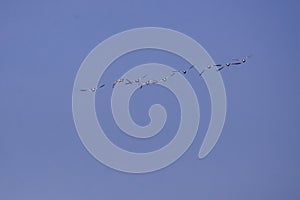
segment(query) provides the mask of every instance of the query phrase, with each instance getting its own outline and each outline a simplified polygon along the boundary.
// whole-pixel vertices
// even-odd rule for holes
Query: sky
[[[300,49],[299,4],[297,0],[277,1],[243,1],[231,0],[169,1],[165,0],[141,1],[82,1],[30,1],[0,1],[0,91],[0,199],[14,200],[19,199],[146,199],[274,199],[300,199],[300,148],[298,144],[300,137],[299,117],[300,109],[299,68],[297,58]],[[77,71],[85,58],[94,47],[112,35],[129,29],[149,26],[169,28],[183,33],[193,38],[204,47],[216,63],[223,63],[235,58],[240,58],[253,54],[247,63],[238,67],[221,70],[227,97],[227,115],[221,137],[213,150],[206,158],[199,160],[197,156],[210,119],[210,105],[209,94],[203,81],[192,74],[187,77],[196,92],[201,109],[200,128],[193,143],[183,156],[170,166],[155,172],[143,174],[133,174],[116,171],[104,165],[97,160],[86,150],[79,137],[74,124],[72,112],[72,91]],[[135,93],[130,104],[133,118],[141,125],[145,125],[150,121],[145,114],[151,104],[158,102],[164,105],[170,117],[166,124],[166,133],[177,129],[180,118],[178,104],[172,94],[167,90],[149,87]],[[144,50],[130,53],[115,61],[101,80],[107,84],[137,64],[153,62],[168,64],[179,68],[185,65],[185,61],[167,53],[155,50]],[[112,120],[111,114],[102,103],[96,103],[98,118],[102,120],[106,129],[115,132],[109,138],[115,143],[128,150],[138,152],[149,151],[159,148],[168,142],[171,136],[154,138],[150,141],[137,141],[123,136]],[[102,94],[97,93],[96,99],[110,98],[112,88],[104,86]],[[124,66],[120,72],[117,66]]]

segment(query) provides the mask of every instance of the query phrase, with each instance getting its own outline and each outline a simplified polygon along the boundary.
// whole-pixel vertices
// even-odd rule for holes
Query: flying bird
[[[117,80],[113,83],[112,88],[113,88],[118,84],[122,82],[124,82],[124,80],[126,79],[122,78]]]
[[[180,70],[172,71],[173,72],[177,72],[185,74],[187,74],[193,67],[194,69],[194,65],[191,65],[188,69],[184,70]]]
[[[144,75],[143,76],[139,78],[134,80],[135,83],[139,83],[143,80],[141,79],[144,79],[147,75],[148,74]]]
[[[133,82],[128,79],[126,79],[126,83],[124,84],[128,85],[129,84],[133,84],[131,83]]]
[[[249,60],[247,59],[253,56],[251,55],[250,55],[246,57],[241,59],[233,59],[233,60],[237,61],[231,64],[235,65],[239,65],[247,62]]]
[[[175,72],[172,71],[172,73],[170,75],[163,77],[160,81],[166,82],[169,78],[175,75]]]
[[[105,84],[103,84],[97,87],[86,89],[80,89],[80,91],[85,91],[83,92],[87,91],[91,92],[95,92],[99,89],[105,86]]]
[[[245,58],[239,59],[231,59],[235,61],[236,62],[234,62],[224,64],[228,67],[232,66],[233,65],[239,65],[243,64],[247,62],[248,58],[252,57],[252,55],[246,57]],[[221,67],[218,69],[216,70],[218,71],[222,70],[224,67],[225,66]]]
[[[231,63],[226,63],[225,66],[222,66],[215,71],[222,71],[220,70],[224,69],[224,67],[229,67],[233,64]]]
[[[148,80],[148,81],[141,83],[139,87],[140,89],[147,85],[150,85],[158,83],[158,81],[156,80]]]
[[[214,66],[220,67],[223,65],[221,64],[215,64],[213,65],[209,65],[205,68],[199,73],[199,76],[203,76],[202,75],[206,70],[210,69]]]

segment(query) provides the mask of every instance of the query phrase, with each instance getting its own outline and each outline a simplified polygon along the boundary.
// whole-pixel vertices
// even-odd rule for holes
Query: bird
[[[95,92],[99,89],[105,86],[105,84],[103,84],[101,85],[93,88],[85,89],[81,89],[79,90],[84,92],[87,91],[91,92]]]
[[[219,68],[215,71],[220,71],[225,67],[223,66]]]
[[[131,83],[133,82],[128,79],[126,79],[126,83],[124,84],[128,85],[129,84],[133,84]]]
[[[141,79],[144,79],[147,75],[148,74],[144,75],[143,76],[138,78],[134,80],[135,83],[139,83],[143,80]]]
[[[170,75],[163,77],[160,81],[166,82],[169,78],[175,75],[175,73],[173,70],[172,73]]]
[[[215,64],[214,66],[215,66],[219,67],[223,65],[221,64]]]
[[[135,83],[140,83],[141,80],[147,76],[148,75],[145,75],[141,77],[137,79],[136,79],[133,81],[130,80],[126,78],[121,78],[115,81],[113,84],[112,88],[113,88],[118,84],[123,82],[126,81],[125,84],[127,85]]]
[[[235,62],[226,63],[225,66],[220,67],[220,68],[217,69],[217,71],[220,71],[221,70],[226,66],[229,67],[233,65],[240,65],[245,63],[249,60],[247,59],[253,56],[251,55],[247,56],[245,58],[239,59],[231,59],[235,61]]]
[[[124,82],[124,80],[126,79],[122,78],[117,80],[113,83],[112,87],[113,89],[116,85],[117,84],[123,82]]]
[[[173,72],[177,72],[185,74],[187,74],[187,72],[189,72],[193,67],[194,69],[194,65],[191,65],[188,69],[184,70],[180,70],[172,71]]]
[[[223,69],[225,68],[223,67],[227,66],[225,67],[230,67],[232,63],[228,63],[224,64],[226,65],[224,66],[222,66],[215,71],[221,71]]]
[[[230,64],[235,65],[239,65],[247,62],[249,60],[247,59],[253,56],[251,55],[247,56],[245,58],[239,59],[231,59],[237,61],[233,63]]]
[[[144,84],[143,83],[141,84],[142,79],[144,79],[147,75],[148,74],[144,75],[143,76],[132,81],[128,79],[125,80],[128,82],[125,83],[126,85],[135,83],[139,85],[140,87]]]
[[[156,80],[149,80],[145,82],[142,82],[139,87],[140,89],[147,85],[155,84],[159,82]]]
[[[206,70],[210,69],[214,66],[220,67],[223,65],[221,64],[215,64],[213,65],[209,65],[202,70],[199,74],[199,76],[203,76],[202,75]]]

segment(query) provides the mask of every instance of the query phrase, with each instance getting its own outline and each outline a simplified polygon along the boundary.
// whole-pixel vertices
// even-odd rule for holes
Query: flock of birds
[[[126,78],[121,78],[117,80],[112,84],[112,88],[115,88],[117,84],[124,83],[125,85],[129,85],[136,84],[139,88],[143,88],[145,86],[159,83],[160,82],[166,82],[166,81],[177,73],[187,74],[191,70],[195,68],[195,67],[196,66],[192,65],[188,68],[183,70],[172,71],[171,74],[160,79],[156,80],[148,80],[144,81],[144,80],[147,76],[148,75],[144,75],[134,80],[130,80]],[[246,63],[251,56],[247,56],[247,57],[240,59],[233,59],[233,62],[229,62],[224,64],[221,64],[209,65],[202,70],[199,74],[199,76],[202,76],[205,71],[209,70],[213,67],[218,67],[217,71],[220,71],[226,67],[228,67],[236,65],[240,65]],[[81,91],[86,92],[95,92],[99,89],[105,87],[105,83],[93,88],[83,89],[79,90]]]

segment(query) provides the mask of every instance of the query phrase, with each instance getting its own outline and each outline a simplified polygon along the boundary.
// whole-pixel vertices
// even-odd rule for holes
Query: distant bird
[[[224,67],[224,66],[219,68],[215,71],[221,71]]]
[[[131,83],[133,82],[128,79],[126,79],[126,83],[124,84],[128,85],[129,84],[133,84]]]
[[[144,75],[143,76],[132,81],[128,79],[125,80],[128,82],[125,83],[126,85],[135,83],[139,85],[140,89],[141,88],[145,85],[145,83],[141,83],[141,82],[147,75],[148,74]]]
[[[156,80],[148,80],[148,81],[141,83],[139,87],[140,89],[147,85],[150,85],[158,83],[158,81]]]
[[[202,75],[206,70],[210,69],[214,66],[220,67],[223,65],[221,64],[215,64],[213,65],[209,65],[205,68],[199,73],[199,76],[203,76]]]
[[[244,58],[243,58],[242,61],[242,63],[244,63],[248,60]]]
[[[117,84],[118,84],[122,82],[124,82],[124,80],[126,79],[122,78],[117,80],[113,83],[112,87],[113,89],[116,85]]]
[[[246,57],[245,58],[239,59],[231,59],[235,61],[235,62],[226,63],[225,66],[220,67],[220,68],[217,69],[217,71],[223,70],[222,69],[226,66],[227,67],[229,67],[233,65],[239,65],[243,64],[247,62],[248,58],[252,57],[252,55]]]
[[[233,60],[237,61],[231,64],[233,65],[239,65],[247,62],[249,60],[247,59],[253,56],[251,55],[250,55],[246,57],[241,59],[233,59]]]
[[[249,58],[250,58],[254,55],[250,54],[252,55],[247,56],[241,60],[243,64],[244,63],[247,62]]]
[[[139,83],[143,80],[141,79],[144,79],[147,75],[148,74],[144,75],[143,76],[139,78],[134,80],[135,83]]]
[[[199,74],[199,76],[203,76],[201,75],[207,70],[203,69]]]
[[[175,75],[175,73],[173,70],[172,73],[170,75],[163,77],[160,81],[166,82],[169,78]]]
[[[156,80],[149,80],[145,83],[148,85],[153,84],[155,84],[159,82]]]
[[[105,84],[103,84],[97,87],[86,89],[80,89],[80,91],[85,91],[83,92],[87,91],[91,92],[95,92],[99,89],[105,86]]]
[[[210,69],[214,66],[222,66],[222,64],[217,64],[213,65],[209,65],[205,68]]]
[[[215,66],[219,67],[223,65],[221,64],[215,64],[214,66]]]
[[[227,63],[224,65],[226,66],[223,66],[222,66],[215,71],[221,71],[223,69],[225,68],[223,67],[227,66],[225,67],[229,67],[233,64],[231,63]]]
[[[186,73],[189,72],[193,67],[194,69],[194,65],[191,65],[188,69],[184,70],[180,70],[172,71],[173,72],[179,72],[184,74],[188,74]]]
[[[113,83],[112,88],[113,88],[118,84],[124,82],[125,82],[126,85],[133,84],[133,83],[137,83],[137,84],[141,82],[141,80],[147,76],[148,75],[145,75],[141,77],[137,79],[136,79],[133,81],[126,78],[121,78],[117,80]]]

